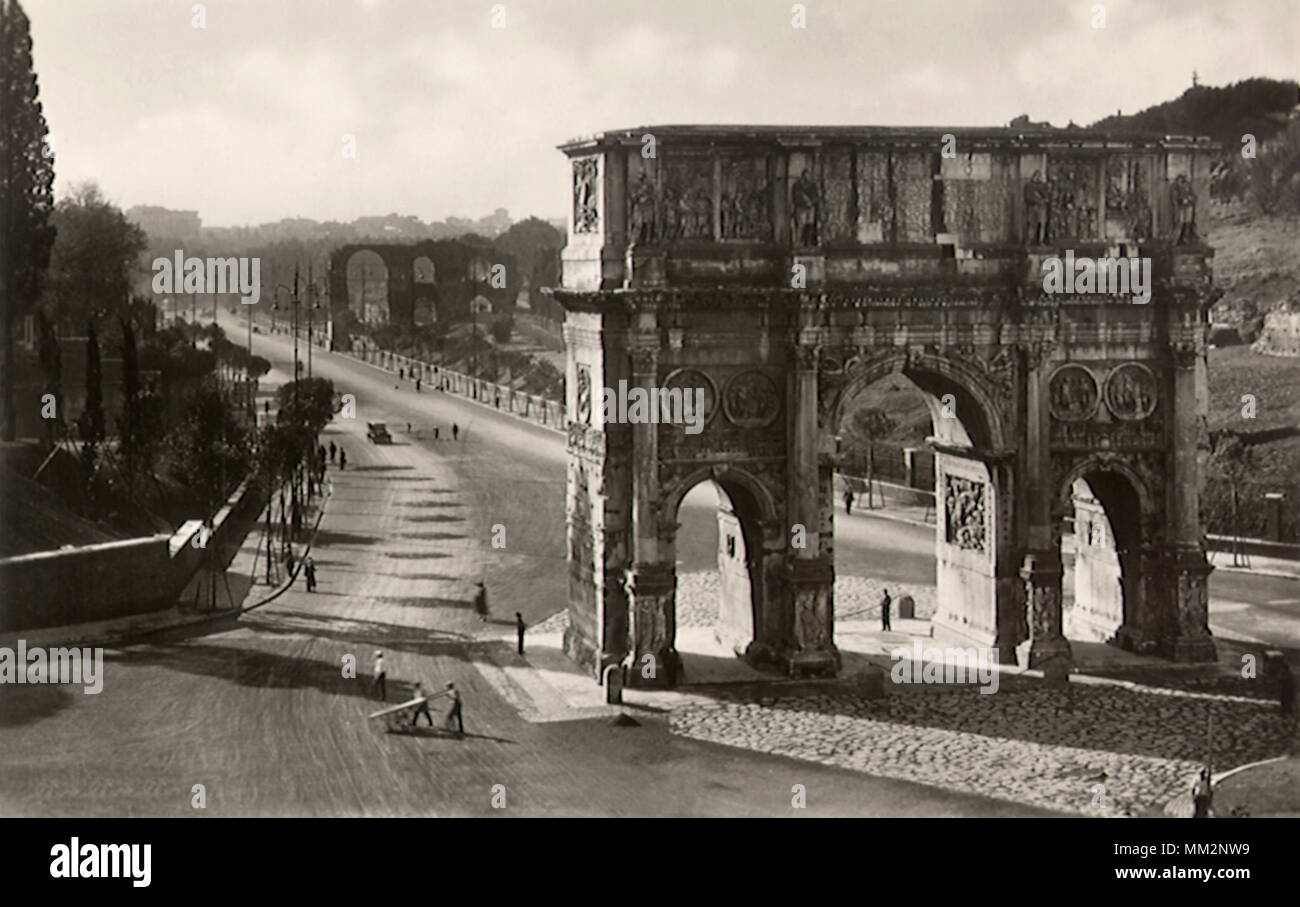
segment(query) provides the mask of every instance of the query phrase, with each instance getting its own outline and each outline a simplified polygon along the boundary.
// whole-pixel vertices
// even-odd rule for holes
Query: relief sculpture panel
[[[721,220],[722,238],[770,241],[773,235],[770,198],[771,187],[765,158],[755,158],[729,161],[724,169],[721,202]]]
[[[944,503],[945,509],[945,542],[964,550],[986,551],[985,484],[974,480],[952,475],[945,475]]]
[[[710,159],[704,155],[672,157],[664,161],[665,180],[663,193],[664,235],[669,240],[705,239],[713,237],[712,167]]]

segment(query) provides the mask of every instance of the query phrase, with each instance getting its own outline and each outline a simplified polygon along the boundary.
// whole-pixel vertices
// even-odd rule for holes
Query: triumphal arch
[[[1072,653],[1062,630],[1061,528],[1079,478],[1111,523],[1120,568],[1112,589],[1096,583],[1073,607],[1114,622],[1114,643],[1186,662],[1215,658],[1207,621],[1207,564],[1198,513],[1199,457],[1205,448],[1207,307],[1212,300],[1210,258],[1201,230],[1214,145],[1201,138],[1106,135],[1078,129],[819,128],[666,126],[603,133],[560,146],[572,165],[570,221],[558,299],[566,309],[568,437],[567,517],[570,600],[566,651],[598,675],[612,664],[659,664],[655,679],[627,670],[627,682],[674,684],[677,507],[691,487],[710,479],[726,493],[725,515],[738,530],[719,553],[722,580],[719,631],[745,659],[802,675],[836,672],[833,518],[837,425],[859,390],[899,372],[927,394],[934,422],[938,635],[998,649],[1000,659],[1046,668],[1068,665]],[[703,429],[604,408],[602,396],[622,387],[703,393]]]

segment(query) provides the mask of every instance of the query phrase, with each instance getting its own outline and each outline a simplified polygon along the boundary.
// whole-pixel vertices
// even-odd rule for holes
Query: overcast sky
[[[558,142],[602,130],[656,123],[1002,125],[1022,112],[1036,120],[1087,123],[1118,110],[1130,112],[1181,94],[1196,69],[1203,84],[1219,85],[1254,76],[1295,78],[1300,67],[1300,4],[1295,0],[1106,0],[1104,28],[1093,28],[1093,0],[807,0],[805,29],[792,28],[792,4],[783,0],[505,0],[505,28],[492,28],[493,3],[476,0],[211,0],[203,5],[206,28],[195,28],[193,0],[23,0],[32,22],[35,64],[55,149],[59,193],[72,181],[94,179],[118,205],[153,204],[198,210],[206,225],[255,223],[293,216],[344,220],[396,211],[429,220],[453,215],[478,217],[505,206],[514,218],[564,216],[569,180]],[[355,160],[343,155],[344,135],[356,136]]]

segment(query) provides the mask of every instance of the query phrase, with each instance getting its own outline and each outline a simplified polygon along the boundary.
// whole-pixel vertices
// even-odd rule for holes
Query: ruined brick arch
[[[416,296],[431,300],[439,319],[467,316],[470,298],[477,293],[484,295],[496,305],[507,304],[518,290],[514,283],[514,259],[489,248],[471,245],[458,240],[426,240],[407,244],[372,242],[349,243],[334,250],[330,256],[330,289],[331,307],[336,317],[343,315],[349,307],[347,280],[347,264],[357,252],[370,251],[379,256],[388,270],[388,302],[391,321],[408,326],[414,325]],[[506,279],[504,287],[474,286],[469,279],[469,265],[474,260],[483,261],[486,270],[497,263],[504,266]],[[415,262],[426,258],[432,266],[434,283],[417,283],[415,279]]]
[[[848,359],[844,366],[844,376],[837,389],[828,390],[823,399],[823,430],[835,431],[840,424],[846,407],[866,387],[891,374],[902,374],[924,392],[933,418],[937,416],[938,401],[949,392],[955,397],[957,417],[977,448],[1001,451],[1015,448],[1016,443],[1009,435],[1004,416],[1006,390],[997,388],[985,373],[963,360],[941,354],[918,353],[895,348],[886,351]]]

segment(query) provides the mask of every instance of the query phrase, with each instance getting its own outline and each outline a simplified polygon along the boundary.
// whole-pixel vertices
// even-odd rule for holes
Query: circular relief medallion
[[[764,373],[757,371],[748,371],[734,376],[728,383],[723,394],[723,409],[728,419],[735,425],[745,428],[761,427],[771,424],[780,411],[780,399],[774,382]]]
[[[669,373],[665,378],[662,386],[666,389],[681,389],[685,404],[686,394],[690,394],[692,414],[702,392],[704,422],[708,422],[716,412],[718,397],[716,386],[710,377],[701,370],[692,368],[680,368]]]
[[[1049,384],[1050,410],[1052,417],[1061,421],[1079,421],[1091,418],[1096,412],[1099,396],[1098,382],[1090,370],[1079,364],[1065,364],[1053,374]]]
[[[1139,363],[1126,363],[1115,368],[1106,379],[1104,393],[1107,407],[1116,418],[1129,421],[1145,419],[1155,410],[1157,403],[1156,379],[1147,367]]]

